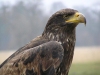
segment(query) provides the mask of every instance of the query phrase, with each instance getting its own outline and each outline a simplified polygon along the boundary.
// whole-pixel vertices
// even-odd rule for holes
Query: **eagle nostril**
[[[79,15],[76,15],[76,17],[79,17]]]

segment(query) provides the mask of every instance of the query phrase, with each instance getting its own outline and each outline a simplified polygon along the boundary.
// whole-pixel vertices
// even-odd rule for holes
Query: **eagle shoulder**
[[[48,75],[52,73],[53,74],[55,73],[55,69],[59,66],[62,61],[64,52],[62,45],[61,46],[58,42],[54,41],[51,41],[40,45],[33,48],[31,48],[21,52],[10,60],[9,61],[9,62],[5,64],[1,69],[0,67],[0,74],[5,75],[10,75],[11,73],[12,75],[16,74],[17,75],[26,74],[24,75],[31,74],[40,74],[38,73],[43,74],[47,74],[48,72]],[[12,73],[13,73],[15,74],[13,74]]]
[[[48,40],[43,38],[41,35],[37,37],[24,46],[20,48],[14,53],[3,62],[0,66],[0,68],[10,60],[17,55],[23,51],[28,49],[33,48],[41,44],[48,42]]]

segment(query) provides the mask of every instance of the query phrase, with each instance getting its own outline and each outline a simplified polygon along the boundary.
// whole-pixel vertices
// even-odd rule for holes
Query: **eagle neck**
[[[61,43],[61,44],[65,43],[69,41],[74,41],[74,43],[76,38],[75,35],[75,30],[76,30],[74,26],[73,30],[70,26],[69,28],[67,27],[64,27],[60,28],[55,28],[55,30],[51,30],[47,29],[43,32],[42,37],[44,37],[46,39],[53,41],[57,41]]]
[[[69,28],[68,30],[62,29],[63,30],[59,30],[55,32],[56,31],[50,32],[47,31],[47,33],[43,34],[43,38],[44,36],[45,38],[53,41],[56,41],[60,42],[64,49],[64,55],[61,65],[60,65],[58,69],[57,67],[56,75],[68,75],[69,70],[71,65],[74,53],[74,48],[76,39],[75,32],[76,29],[75,28],[72,32]]]

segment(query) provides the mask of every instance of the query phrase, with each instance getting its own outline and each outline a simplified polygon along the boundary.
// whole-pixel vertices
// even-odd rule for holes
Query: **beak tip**
[[[83,20],[84,23],[86,27],[86,19],[83,15],[84,19],[83,18],[84,22]]]
[[[84,21],[86,27],[86,17],[85,19],[85,23]]]

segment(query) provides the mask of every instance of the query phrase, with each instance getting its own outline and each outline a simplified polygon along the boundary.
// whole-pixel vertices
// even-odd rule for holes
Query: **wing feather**
[[[64,55],[63,51],[64,52],[63,48],[59,43],[54,41],[51,41],[40,45],[33,48],[28,49],[19,53],[19,54],[15,56],[0,68],[0,74],[5,75],[12,75],[10,74],[15,75],[19,75],[23,74],[26,75],[30,74],[28,75],[34,74],[32,75],[36,74],[38,75],[43,74],[50,75],[50,72],[51,70],[53,75],[55,73],[55,69],[59,66],[63,58],[63,53]]]
[[[7,59],[0,65],[0,68],[6,63],[14,57],[23,51],[28,49],[33,48],[44,43],[48,42],[48,40],[43,38],[42,36],[39,36],[37,37],[27,44],[19,49],[14,53]]]

